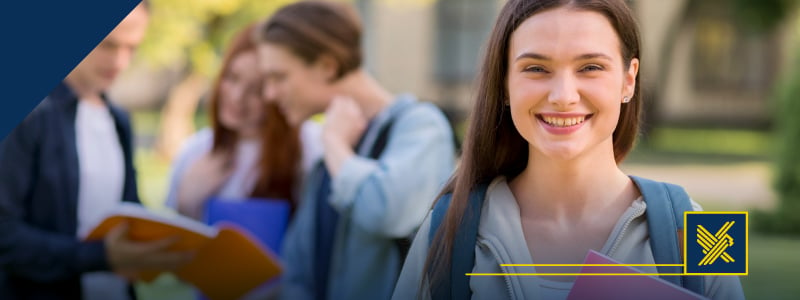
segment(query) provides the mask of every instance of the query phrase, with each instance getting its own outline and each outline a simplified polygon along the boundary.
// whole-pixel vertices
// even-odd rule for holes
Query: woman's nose
[[[580,101],[580,97],[574,76],[568,75],[562,75],[554,77],[553,80],[552,87],[548,96],[548,101],[559,106],[568,106]]]

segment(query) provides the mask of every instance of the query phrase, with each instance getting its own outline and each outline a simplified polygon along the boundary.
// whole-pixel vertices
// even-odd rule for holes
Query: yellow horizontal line
[[[676,276],[691,275],[693,274],[675,273],[506,273],[466,273],[465,276]]]
[[[712,276],[749,276],[749,272],[745,273],[689,273],[685,275],[693,275]]]
[[[574,266],[650,266],[654,267],[663,266],[681,266],[679,267],[685,266],[682,264],[500,264],[500,266],[520,266],[522,267],[529,266],[533,267],[538,266],[553,266],[557,267],[561,266],[565,267]]]
[[[684,213],[689,214],[703,215],[714,214],[744,214],[746,215],[750,212],[746,211],[724,211],[720,212],[702,211],[687,211]]]

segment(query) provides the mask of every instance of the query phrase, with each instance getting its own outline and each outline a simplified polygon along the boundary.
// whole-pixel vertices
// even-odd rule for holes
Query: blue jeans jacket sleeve
[[[25,201],[32,193],[37,161],[36,156],[39,152],[38,142],[44,134],[42,120],[34,112],[4,139],[0,145],[0,266],[8,273],[38,281],[50,281],[73,277],[83,272],[97,270],[107,270],[108,266],[105,257],[105,249],[102,242],[82,242],[72,236],[44,231],[28,225],[23,221],[22,211],[26,205]]]
[[[354,224],[364,230],[381,236],[396,237],[409,237],[418,228],[440,188],[451,173],[454,166],[454,149],[452,132],[445,118],[429,104],[419,104],[397,118],[391,130],[386,148],[378,161],[356,155],[344,163],[338,176],[333,178],[333,190],[332,205],[341,212],[349,211]]]
[[[391,128],[385,148],[379,160],[356,156],[344,163],[338,175],[332,179],[331,205],[340,213],[335,237],[327,293],[330,299],[389,299],[399,272],[399,256],[393,238],[409,237],[417,230],[429,210],[436,195],[453,170],[455,157],[452,131],[443,114],[431,104],[417,103],[397,116]],[[321,171],[316,170],[311,172],[304,185],[302,201],[285,237],[282,254],[286,264],[286,270],[283,276],[281,299],[311,299],[315,296],[313,255],[316,217],[315,204]]]

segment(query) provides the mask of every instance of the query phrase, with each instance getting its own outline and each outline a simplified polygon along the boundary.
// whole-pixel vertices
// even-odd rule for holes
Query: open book
[[[282,268],[277,256],[255,239],[245,230],[233,224],[220,223],[214,228],[186,217],[175,214],[161,214],[153,212],[139,205],[128,203],[123,203],[89,232],[85,240],[101,240],[111,229],[125,221],[130,224],[129,238],[138,241],[150,241],[178,235],[182,238],[170,248],[177,251],[186,250],[195,250],[194,260],[172,272],[184,281],[192,284],[210,299],[238,299],[255,288],[280,275]],[[149,271],[139,275],[143,281],[153,281],[162,271]]]
[[[612,299],[616,300],[635,299],[707,299],[699,295],[660,278],[652,276],[639,275],[641,271],[630,266],[626,266],[594,250],[590,250],[583,264],[620,264],[619,266],[582,266],[580,273],[584,274],[593,273],[607,273],[611,274],[632,273],[633,275],[600,276],[596,275],[582,276],[577,277],[566,300],[593,299]]]

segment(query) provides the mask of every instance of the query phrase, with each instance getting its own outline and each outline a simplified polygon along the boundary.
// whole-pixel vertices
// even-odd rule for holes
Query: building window
[[[756,32],[748,29],[745,24],[737,23],[731,12],[730,6],[712,1],[706,5],[698,5],[693,13],[695,21],[693,41],[692,60],[692,81],[696,90],[724,90],[734,92],[750,92],[763,93],[770,91],[777,67],[776,57],[777,41],[771,32]]]
[[[484,44],[491,30],[497,14],[497,2],[488,0],[438,0],[436,4],[436,24],[437,32],[435,36],[436,53],[435,74],[440,83],[449,84],[467,82],[471,80],[479,68],[481,55],[484,50]]]

